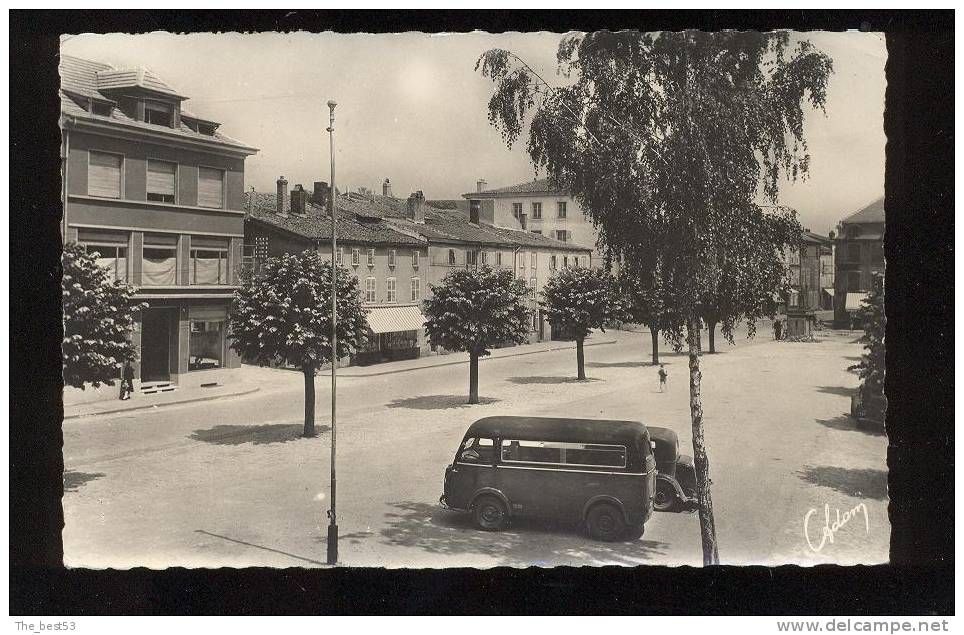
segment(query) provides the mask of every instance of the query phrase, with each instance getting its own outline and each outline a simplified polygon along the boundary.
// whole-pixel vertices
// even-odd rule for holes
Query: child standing
[[[659,390],[661,393],[665,391],[667,384],[668,373],[665,369],[663,364],[661,364],[658,372],[659,380]]]

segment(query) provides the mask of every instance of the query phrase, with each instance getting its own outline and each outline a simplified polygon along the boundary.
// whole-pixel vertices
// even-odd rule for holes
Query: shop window
[[[143,247],[142,268],[142,286],[172,286],[177,284],[176,276],[177,266],[176,248],[172,246],[148,246]]]
[[[396,282],[396,278],[390,277],[386,279],[387,301],[389,303],[397,303]]]
[[[93,151],[89,151],[88,178],[88,195],[109,198],[121,198],[122,190],[122,178],[123,156],[116,154]]]
[[[165,161],[147,160],[147,200],[172,204],[175,203],[177,164]]]
[[[219,368],[223,367],[223,357],[225,330],[225,321],[216,321],[191,320],[190,325],[189,358],[189,371],[193,371]]]
[[[127,246],[104,244],[93,244],[89,243],[85,245],[87,253],[95,256],[97,265],[108,271],[111,278],[116,281],[127,282]]]
[[[224,285],[228,283],[227,249],[191,249],[190,274],[191,285]]]
[[[366,277],[365,298],[365,303],[374,303],[377,301],[376,292],[377,289],[376,284],[376,277]]]

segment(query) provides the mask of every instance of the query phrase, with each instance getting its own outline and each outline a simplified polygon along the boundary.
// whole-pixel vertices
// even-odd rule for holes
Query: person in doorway
[[[661,393],[665,391],[667,387],[667,383],[668,373],[665,369],[664,365],[660,364],[658,373],[659,381],[659,390]]]
[[[132,365],[127,361],[122,368],[122,376],[120,390],[120,400],[130,400],[133,390],[133,385],[134,371]]]

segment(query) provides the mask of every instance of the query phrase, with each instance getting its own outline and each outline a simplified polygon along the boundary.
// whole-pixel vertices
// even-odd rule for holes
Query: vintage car
[[[584,524],[592,538],[603,540],[636,539],[642,535],[645,523],[652,515],[655,490],[656,464],[647,427],[640,422],[627,421],[506,416],[481,418],[469,427],[451,464],[446,469],[440,503],[443,507],[471,512],[476,525],[483,530],[496,531],[506,527],[512,517],[529,516]]]
[[[677,434],[672,429],[650,426],[649,431],[656,462],[656,490],[654,500],[654,510],[664,512],[693,510],[697,507],[696,492],[696,479],[693,458],[679,453],[679,443]]]

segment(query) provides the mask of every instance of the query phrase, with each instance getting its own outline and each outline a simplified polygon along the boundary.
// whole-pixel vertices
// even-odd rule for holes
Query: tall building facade
[[[884,198],[882,197],[840,221],[834,244],[835,269],[834,324],[837,329],[852,326],[854,314],[861,308],[861,303],[873,286],[875,272],[883,273],[885,268],[884,250],[885,214]]]
[[[547,179],[539,179],[528,182],[489,190],[484,179],[477,182],[475,192],[463,194],[464,198],[477,205],[491,216],[493,226],[526,231],[552,239],[586,248],[591,251],[591,266],[600,267],[604,265],[604,255],[596,246],[598,233],[587,214],[583,211],[578,202],[566,192],[556,187]]]
[[[134,367],[136,388],[146,393],[173,390],[180,386],[227,383],[240,363],[227,338],[227,318],[241,262],[243,234],[244,161],[258,150],[220,133],[218,123],[191,113],[182,106],[187,99],[146,68],[125,69],[69,56],[61,56],[61,113],[64,198],[63,239],[81,244],[116,278],[138,288],[135,299],[148,305],[138,316],[133,337],[139,355]]]

